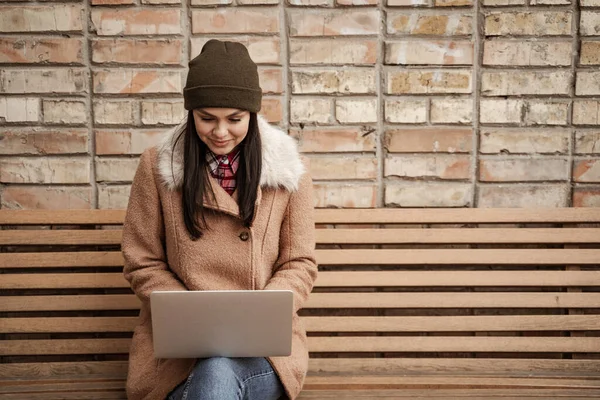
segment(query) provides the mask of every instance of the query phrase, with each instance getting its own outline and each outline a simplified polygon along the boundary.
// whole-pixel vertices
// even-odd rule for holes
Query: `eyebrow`
[[[244,112],[243,110],[239,110],[227,116],[227,118],[233,117],[243,113]],[[198,111],[198,112],[205,115],[216,118],[216,116],[209,113],[205,111],[201,110]]]

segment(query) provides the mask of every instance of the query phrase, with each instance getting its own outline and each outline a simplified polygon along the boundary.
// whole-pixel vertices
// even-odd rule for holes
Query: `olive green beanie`
[[[192,110],[197,108],[208,107],[236,108],[253,112],[258,112],[261,108],[262,91],[260,87],[257,67],[250,57],[247,49],[242,43],[222,41],[211,39],[203,47],[200,54],[190,61],[186,85],[183,92],[185,109]]]

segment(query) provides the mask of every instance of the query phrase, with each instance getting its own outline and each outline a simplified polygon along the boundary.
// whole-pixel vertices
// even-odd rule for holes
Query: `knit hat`
[[[261,105],[262,91],[259,84],[259,78],[256,64],[251,59],[247,49],[242,43],[222,41],[211,39],[203,47],[200,54],[190,61],[186,85],[183,92],[185,102],[184,107],[188,110],[205,107],[235,108],[255,112],[260,111]]]

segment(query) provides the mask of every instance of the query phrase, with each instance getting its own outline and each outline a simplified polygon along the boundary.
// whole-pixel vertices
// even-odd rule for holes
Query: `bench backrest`
[[[317,209],[317,256],[321,271],[312,296],[301,313],[308,331],[311,354],[310,373],[401,374],[437,373],[444,374],[509,372],[518,376],[545,370],[549,375],[597,375],[600,367],[600,209],[393,209],[339,210]],[[139,303],[122,276],[121,236],[122,210],[30,211],[0,210],[0,317],[0,376],[13,377],[41,374],[124,377],[130,336],[137,319]]]

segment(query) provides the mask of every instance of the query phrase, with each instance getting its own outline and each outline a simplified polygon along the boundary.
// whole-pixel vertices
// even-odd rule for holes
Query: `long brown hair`
[[[203,199],[209,195],[215,201],[215,195],[209,182],[208,164],[206,160],[206,155],[209,150],[197,133],[194,122],[193,112],[191,109],[188,114],[188,121],[186,126],[175,140],[173,147],[183,138],[184,156],[184,175],[182,187],[182,204],[185,226],[192,239],[197,240],[202,236],[202,231],[209,228],[205,219],[206,212],[213,212],[203,207]],[[261,142],[256,113],[251,112],[247,135],[240,144],[240,163],[236,175],[239,211],[244,227],[250,227],[254,216],[254,208],[261,175],[262,159]]]

